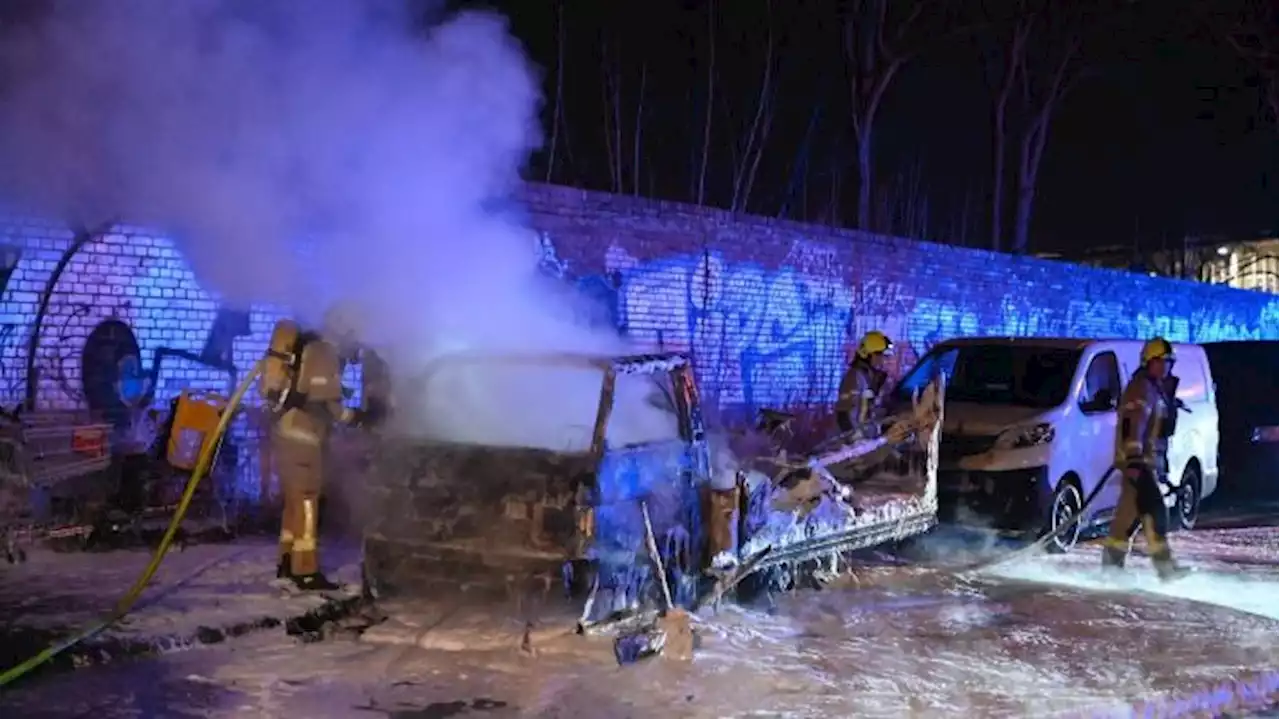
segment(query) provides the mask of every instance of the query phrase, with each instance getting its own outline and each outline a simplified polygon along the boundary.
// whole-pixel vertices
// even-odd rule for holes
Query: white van
[[[939,494],[941,519],[1038,534],[1054,528],[1077,512],[1098,483],[1113,473],[1118,401],[1131,376],[1139,369],[1141,341],[1031,338],[965,338],[935,345],[898,384],[890,401],[901,401],[942,371],[948,379],[939,473]],[[1171,528],[1192,528],[1202,499],[1215,491],[1218,478],[1218,414],[1205,350],[1197,345],[1175,344],[1176,360],[1172,373],[1180,379],[1176,395],[1183,403],[1169,447],[1170,482],[1176,489],[1167,496]],[[1055,542],[1057,550],[1071,547],[1083,532],[1110,520],[1118,500],[1121,479],[1115,475],[1097,495],[1082,523]]]

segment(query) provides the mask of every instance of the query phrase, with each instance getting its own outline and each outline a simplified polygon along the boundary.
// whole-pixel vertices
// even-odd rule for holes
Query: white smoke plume
[[[521,165],[540,143],[538,75],[498,14],[430,12],[405,0],[55,0],[7,24],[0,46],[0,194],[25,211],[93,223],[112,216],[173,234],[202,284],[233,305],[284,304],[314,323],[326,303],[343,298],[361,308],[363,338],[386,353],[400,376],[420,375],[430,359],[448,351],[540,353],[554,351],[613,353],[623,349],[618,338],[578,327],[571,318],[572,297],[537,282],[534,234],[491,210],[517,187]],[[417,430],[454,440],[556,448],[582,446],[598,400],[599,373],[454,366],[398,401],[422,420]],[[642,400],[639,386],[625,389],[611,432],[616,441],[641,441],[672,432],[671,419]]]

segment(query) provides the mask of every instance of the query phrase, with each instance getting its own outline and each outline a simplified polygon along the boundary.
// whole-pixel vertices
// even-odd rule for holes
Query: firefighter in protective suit
[[[857,428],[865,428],[868,422],[873,419],[877,400],[887,378],[884,366],[886,359],[892,355],[894,346],[890,338],[881,331],[873,330],[863,336],[858,346],[854,359],[843,376],[839,386],[839,393],[835,407],[837,422],[842,432],[849,432]]]
[[[1127,385],[1121,399],[1117,426],[1116,465],[1123,473],[1120,497],[1110,528],[1109,536],[1104,540],[1102,557],[1104,568],[1123,568],[1129,546],[1129,538],[1139,523],[1143,529],[1149,553],[1160,577],[1167,580],[1181,575],[1183,571],[1174,560],[1167,542],[1168,513],[1164,503],[1164,486],[1167,482],[1167,457],[1168,441],[1176,427],[1176,378],[1170,376],[1175,359],[1174,348],[1166,339],[1157,337],[1144,344],[1141,354],[1142,365]]]
[[[260,390],[272,415],[270,447],[284,497],[277,578],[290,581],[300,590],[332,590],[338,587],[321,572],[318,550],[318,511],[329,435],[335,422],[357,427],[376,423],[383,411],[378,398],[369,396],[368,380],[362,410],[347,408],[341,380],[345,364],[356,357],[355,316],[350,308],[339,304],[326,312],[320,333],[304,331],[292,320],[282,320],[274,327]]]

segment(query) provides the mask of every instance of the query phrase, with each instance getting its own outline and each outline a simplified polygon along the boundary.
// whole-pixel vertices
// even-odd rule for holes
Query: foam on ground
[[[1082,589],[1110,592],[1138,592],[1199,602],[1236,610],[1280,621],[1280,582],[1275,571],[1261,572],[1232,568],[1228,565],[1212,566],[1191,565],[1192,573],[1178,580],[1166,582],[1160,580],[1147,559],[1140,557],[1132,557],[1125,571],[1117,572],[1103,570],[1096,552],[1086,552],[1095,562],[1090,564],[1083,564],[1076,555],[1062,556],[1039,555],[1028,559],[999,565],[986,571],[989,576]]]

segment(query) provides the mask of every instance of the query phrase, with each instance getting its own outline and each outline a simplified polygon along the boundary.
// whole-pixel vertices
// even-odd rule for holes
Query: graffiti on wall
[[[606,278],[593,278],[602,285],[616,288],[616,294],[601,293],[600,301],[613,303],[624,334],[641,345],[692,352],[709,393],[725,405],[773,406],[830,401],[858,336],[875,328],[888,333],[899,345],[896,371],[902,371],[939,341],[958,336],[1050,336],[1147,337],[1161,334],[1175,341],[1199,342],[1262,337],[1262,328],[1277,326],[1277,303],[1265,304],[1260,316],[1245,316],[1240,310],[1216,305],[1189,311],[1171,292],[1153,293],[1141,302],[1085,299],[1064,293],[1034,297],[1025,287],[993,297],[973,287],[966,297],[935,296],[930,289],[856,274],[830,245],[796,240],[782,264],[772,268],[751,262],[731,262],[715,249],[648,260],[638,259],[614,243],[605,254]],[[592,277],[575,276],[569,264],[560,260],[550,239],[543,235],[541,249],[559,276],[581,287]]]
[[[88,408],[117,427],[122,437],[134,431],[132,425],[146,408],[164,408],[179,390],[189,386],[224,390],[248,368],[243,354],[255,358],[261,351],[236,352],[237,341],[253,344],[251,313],[226,308],[202,288],[172,243],[164,238],[110,234],[89,240],[64,263],[60,261],[73,245],[70,234],[56,228],[25,226],[5,228],[9,235],[0,249],[0,405],[9,410],[19,405],[26,398],[28,366],[35,381],[35,406],[39,409]],[[62,263],[66,267],[52,287],[32,360],[27,357],[37,314],[54,269]],[[253,495],[257,478],[236,479]],[[231,437],[227,446],[233,446],[239,438]]]
[[[199,355],[200,361],[209,367],[235,370],[234,355],[234,342],[236,338],[248,336],[251,332],[250,317],[248,312],[219,305]]]
[[[618,300],[622,274],[614,270],[605,275],[575,274],[569,262],[561,258],[552,241],[550,234],[537,232],[534,251],[538,272],[543,276],[568,285],[574,290],[571,301],[575,321],[585,326],[600,329],[606,328],[626,334],[627,329],[626,317]]]
[[[848,286],[840,281],[840,269],[831,257],[802,246],[793,252],[794,264],[772,271],[754,264],[729,265],[719,253],[711,251],[641,264],[616,251],[611,258],[622,267],[609,269],[622,273],[618,301],[628,319],[628,336],[639,342],[692,352],[696,359],[704,381],[719,397],[721,403],[771,404],[816,401],[833,393],[842,370],[853,302]],[[784,382],[774,381],[780,377],[792,378]]]
[[[967,335],[1168,336],[1175,340],[1206,341],[1276,335],[1280,317],[1276,302],[1218,302],[1211,298],[1200,308],[1183,297],[1191,291],[1164,286],[1130,297],[1115,297],[1085,282],[1067,291],[1041,280],[1038,298],[1025,282],[1005,292],[962,282],[940,282],[947,260],[932,260],[934,268],[907,282],[878,271],[875,262],[819,242],[794,241],[781,261],[769,265],[731,259],[714,247],[658,257],[639,256],[621,241],[609,244],[592,272],[580,272],[569,259],[581,252],[560,252],[545,232],[534,247],[540,272],[573,288],[578,321],[625,334],[642,349],[681,349],[694,353],[709,401],[754,407],[830,401],[855,339],[870,329],[881,329],[897,340],[899,371],[944,338]],[[37,359],[40,407],[88,406],[109,414],[144,400],[166,402],[185,387],[227,390],[230,376],[243,375],[264,351],[278,309],[257,307],[248,312],[229,309],[202,288],[173,245],[163,238],[111,235],[89,243],[54,289]],[[10,407],[20,399],[25,376],[25,350],[40,291],[68,240],[55,233],[0,251],[0,348],[3,352],[0,402]],[[239,479],[241,493],[252,497],[261,485],[252,472]]]

